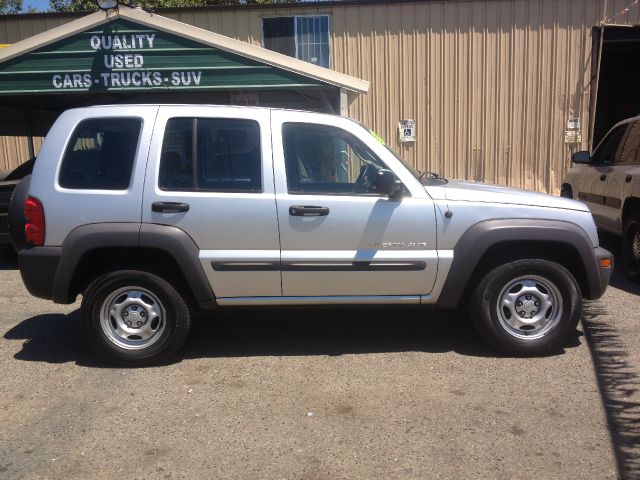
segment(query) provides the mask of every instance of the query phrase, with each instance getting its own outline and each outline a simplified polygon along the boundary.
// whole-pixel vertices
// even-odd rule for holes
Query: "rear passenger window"
[[[161,190],[196,191],[257,192],[262,191],[261,176],[260,132],[258,123],[252,120],[196,118],[173,118],[168,121],[163,142],[158,183]]]
[[[64,188],[75,189],[90,189],[123,190],[128,188],[141,130],[142,120],[138,118],[101,118],[84,120],[75,129],[65,151],[58,180],[59,185]]]

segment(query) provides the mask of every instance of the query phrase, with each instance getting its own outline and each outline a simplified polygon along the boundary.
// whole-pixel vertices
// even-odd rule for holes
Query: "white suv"
[[[599,298],[605,290],[611,271],[611,254],[599,246],[595,224],[585,204],[564,198],[467,182],[451,181],[406,167],[374,134],[349,119],[321,114],[274,109],[192,105],[125,105],[71,109],[59,117],[45,140],[31,176],[17,187],[10,210],[24,210],[26,222],[11,222],[11,232],[21,232],[24,241],[19,254],[21,275],[32,295],[67,304],[83,294],[82,320],[88,341],[109,360],[128,365],[152,363],[169,357],[185,340],[193,311],[243,306],[306,305],[433,305],[445,308],[468,306],[480,333],[496,348],[519,355],[544,353],[560,348],[579,322],[582,298]]]
[[[598,227],[622,237],[624,259],[630,279],[640,281],[640,115],[623,121],[615,125],[599,144],[592,154],[585,151],[576,152],[571,159],[575,165],[567,175],[562,187],[562,196],[581,200],[588,205]]]

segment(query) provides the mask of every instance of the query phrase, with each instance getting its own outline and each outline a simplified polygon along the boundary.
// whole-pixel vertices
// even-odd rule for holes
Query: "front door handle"
[[[189,204],[178,202],[154,202],[152,205],[152,212],[169,213],[175,213],[184,212],[188,211],[190,207]]]
[[[327,216],[330,211],[328,207],[316,206],[289,206],[289,214],[292,216]]]
[[[605,181],[607,177],[607,176],[608,175],[604,174],[600,176],[600,181]]]
[[[630,183],[632,180],[632,175],[627,175],[625,179],[626,183]]]

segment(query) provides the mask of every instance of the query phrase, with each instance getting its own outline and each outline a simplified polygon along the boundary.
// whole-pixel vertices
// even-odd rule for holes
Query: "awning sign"
[[[0,64],[0,93],[41,93],[158,90],[226,90],[295,88],[325,86],[320,81],[207,45],[123,19],[117,19],[113,21],[77,34]]]

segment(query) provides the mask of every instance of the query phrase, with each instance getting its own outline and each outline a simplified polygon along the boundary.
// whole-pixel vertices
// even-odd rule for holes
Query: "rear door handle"
[[[625,179],[626,183],[630,183],[632,180],[632,175],[627,175]]]
[[[327,216],[330,211],[328,207],[316,206],[289,206],[289,214],[292,216]]]
[[[605,181],[607,177],[607,176],[608,175],[604,174],[600,176],[600,180],[603,181]]]
[[[169,213],[175,213],[184,212],[188,211],[190,207],[189,204],[177,202],[154,202],[152,205],[152,212]]]

